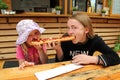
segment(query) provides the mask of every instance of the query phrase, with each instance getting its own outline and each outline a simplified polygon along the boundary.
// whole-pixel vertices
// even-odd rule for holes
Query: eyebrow
[[[77,27],[75,25],[71,25],[71,27]]]

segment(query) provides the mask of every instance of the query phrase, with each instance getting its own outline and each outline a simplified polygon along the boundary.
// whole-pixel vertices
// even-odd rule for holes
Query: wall
[[[44,33],[42,37],[44,38],[47,37],[59,37],[63,35],[66,31],[66,23],[68,18],[67,18],[68,16],[61,15],[57,16],[53,16],[45,15],[37,16],[36,14],[36,16],[25,14],[27,15],[18,15],[8,16],[10,15],[6,16],[7,15],[3,16],[0,16],[0,59],[8,59],[15,58],[16,50],[15,52],[16,47],[15,42],[18,36],[16,31],[16,27],[15,29],[17,23],[22,19],[32,19],[37,22],[40,26],[45,28],[47,29],[45,33]],[[106,17],[99,17],[91,16],[92,21],[94,30],[96,34],[97,34],[102,37],[105,42],[109,47],[113,48],[115,44],[115,40],[116,42],[118,38],[118,35],[120,35],[120,18],[116,18],[112,17],[114,18]],[[53,58],[55,53],[55,51],[51,49],[48,49],[48,53],[47,51],[48,56]]]

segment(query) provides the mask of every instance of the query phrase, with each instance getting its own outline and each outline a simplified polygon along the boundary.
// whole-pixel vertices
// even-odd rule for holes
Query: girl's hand
[[[56,50],[57,57],[59,61],[62,61],[63,57],[63,52],[59,41],[57,41],[55,42],[49,43],[47,44],[49,48],[54,48],[52,49]]]
[[[25,68],[23,67],[30,66],[34,66],[34,63],[32,62],[24,61],[19,67],[19,69],[23,70]]]
[[[38,50],[43,50],[43,45],[34,45],[34,47]]]
[[[73,59],[72,62],[76,64],[97,64],[98,59],[99,58],[95,56],[91,56],[84,54],[80,54],[75,56],[71,59]]]
[[[56,42],[49,43],[46,45],[50,48],[54,48],[52,49],[58,50],[60,47],[60,42],[56,41]]]

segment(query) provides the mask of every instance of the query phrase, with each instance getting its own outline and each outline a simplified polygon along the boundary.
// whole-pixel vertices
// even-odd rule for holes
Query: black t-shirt
[[[104,64],[102,65],[107,66],[114,65],[120,63],[120,61],[119,56],[115,53],[117,52],[115,52],[109,47],[108,47],[102,39],[103,38],[98,37],[100,36],[94,35],[96,36],[92,39],[88,39],[88,40],[87,42],[83,44],[81,43],[73,44],[72,41],[69,41],[61,42],[61,46],[63,51],[64,56],[63,54],[63,61],[73,60],[72,59],[72,57],[78,54],[86,54],[92,56],[95,51],[98,51],[102,53],[102,55],[99,55],[99,56],[103,62]]]

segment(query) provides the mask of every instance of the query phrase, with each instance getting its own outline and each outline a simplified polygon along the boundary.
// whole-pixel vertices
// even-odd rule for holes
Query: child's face
[[[26,43],[30,45],[30,43],[34,40],[38,40],[40,37],[41,33],[37,30],[33,30],[29,35],[27,39]]]
[[[75,44],[79,42],[81,43],[85,41],[86,41],[86,35],[89,31],[89,29],[84,27],[80,22],[75,19],[69,19],[67,23],[68,30],[68,34],[71,35],[75,36],[75,39],[71,41]]]

